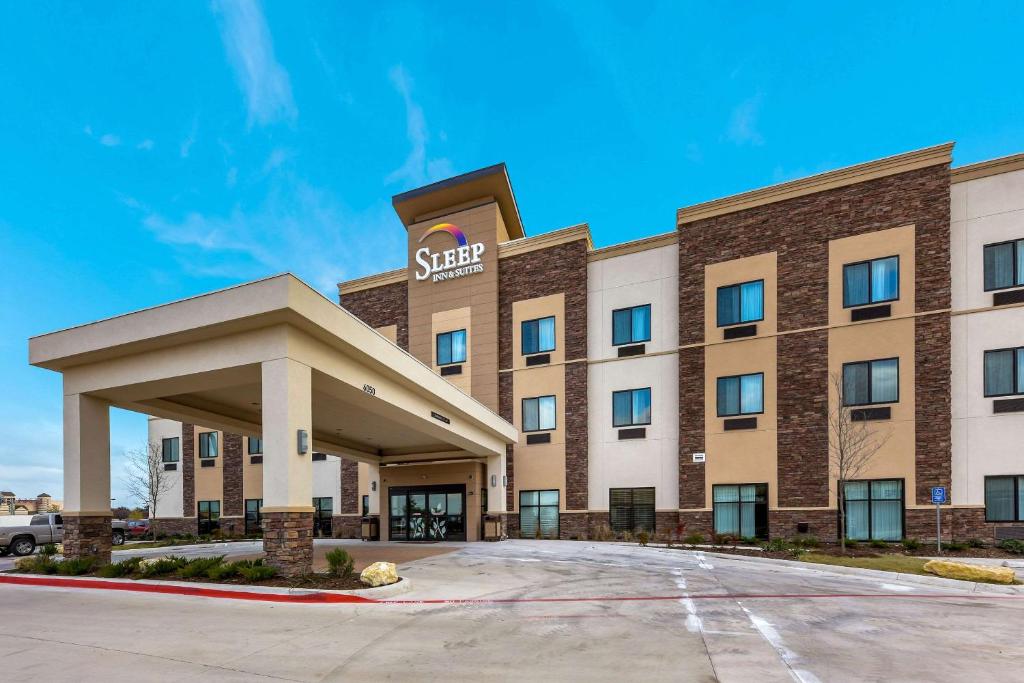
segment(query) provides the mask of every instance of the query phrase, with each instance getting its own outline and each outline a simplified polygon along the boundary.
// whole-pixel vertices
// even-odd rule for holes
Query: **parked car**
[[[28,524],[13,526],[0,526],[0,556],[11,554],[22,556],[30,555],[38,545],[61,543],[63,538],[63,519],[60,513],[34,514],[30,519]],[[124,521],[114,520],[112,524],[112,544],[116,546],[123,544],[128,531],[128,526]]]
[[[150,522],[147,518],[146,520],[129,520],[127,523],[128,534],[132,537],[141,537],[150,533]]]

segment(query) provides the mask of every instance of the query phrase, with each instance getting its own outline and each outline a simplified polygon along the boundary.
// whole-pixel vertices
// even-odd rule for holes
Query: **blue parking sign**
[[[931,487],[931,502],[936,505],[945,503],[947,502],[946,493],[946,487],[939,486],[939,487]]]

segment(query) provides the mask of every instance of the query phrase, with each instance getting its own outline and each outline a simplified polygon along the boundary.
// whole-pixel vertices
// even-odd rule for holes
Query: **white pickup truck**
[[[63,519],[60,513],[35,514],[30,518],[28,524],[10,526],[0,524],[0,556],[4,556],[12,553],[18,556],[26,556],[31,554],[37,546],[51,543],[56,544],[62,542],[63,534]],[[124,543],[127,532],[127,522],[115,519],[112,523],[112,544],[116,546]]]

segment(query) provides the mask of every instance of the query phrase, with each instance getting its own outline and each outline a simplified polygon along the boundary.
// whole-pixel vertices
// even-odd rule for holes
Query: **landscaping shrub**
[[[220,581],[237,576],[238,572],[238,568],[235,563],[222,563],[206,569],[206,577],[214,581]]]
[[[95,557],[84,557],[82,558],[66,559],[56,563],[56,570],[58,574],[66,576],[79,576],[90,572],[96,567],[97,561]]]
[[[882,540],[875,539],[870,541],[870,547],[877,549],[883,549],[888,548],[888,543]]]
[[[353,573],[353,560],[347,551],[342,548],[335,548],[327,553],[326,557],[329,567],[329,573],[334,576],[349,578]]]
[[[789,555],[795,559],[799,559],[802,555],[810,551],[802,547],[798,546],[791,546],[787,551]]]
[[[1012,539],[1002,540],[998,545],[998,547],[1003,550],[1015,554],[1024,555],[1024,540]]]
[[[57,571],[57,563],[48,555],[39,554],[33,556],[25,557],[18,560],[15,565],[17,571],[22,573],[45,574],[55,574]]]
[[[956,541],[952,541],[945,544],[944,549],[954,552],[960,552],[967,549],[967,544],[963,542]]]
[[[772,551],[779,552],[786,551],[788,548],[786,540],[782,538],[776,538],[761,544],[761,548],[766,551]]]
[[[705,540],[704,536],[699,533],[691,533],[684,538],[683,543],[690,545],[696,545],[703,544]]]
[[[637,533],[637,540],[640,546],[647,546],[651,537],[647,531],[642,530]]]
[[[140,566],[140,572],[144,578],[146,578],[174,573],[188,562],[185,558],[174,555],[158,559],[149,563]]]
[[[56,555],[57,550],[55,544],[51,543],[47,543],[40,548],[40,554],[46,556],[51,557]]]
[[[143,558],[131,558],[131,559],[102,566],[96,571],[96,575],[103,578],[119,578],[127,576],[131,574],[137,570]]]
[[[817,548],[820,546],[820,542],[817,537],[810,535],[801,535],[794,538],[791,542],[795,545],[804,548]]]
[[[183,578],[193,578],[206,575],[209,570],[216,566],[223,564],[224,556],[216,556],[205,558],[196,558],[186,561],[184,565],[178,570],[178,575]]]
[[[914,538],[907,538],[903,540],[902,544],[904,548],[909,551],[917,551],[920,547],[920,541]]]
[[[855,549],[859,546],[859,542],[854,539],[846,539],[845,544],[847,549]]]
[[[601,524],[595,528],[594,535],[594,539],[598,541],[608,541],[615,537],[610,528],[607,524]]]
[[[986,543],[983,539],[977,538],[973,538],[968,541],[969,547],[974,548],[983,548],[988,547]]]
[[[270,566],[264,565],[262,559],[256,560],[245,560],[234,563],[237,567],[237,571],[240,576],[248,581],[254,582],[273,578],[277,572],[276,568]]]

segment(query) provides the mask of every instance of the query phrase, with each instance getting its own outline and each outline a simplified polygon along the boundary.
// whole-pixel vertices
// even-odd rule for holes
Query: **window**
[[[899,402],[899,361],[895,358],[843,364],[843,401],[845,406],[856,406]]]
[[[554,490],[532,491],[520,491],[519,503],[520,521],[520,534],[522,538],[534,538],[557,539],[559,535],[559,490]]]
[[[321,537],[331,537],[332,533],[333,498],[329,496],[327,497],[314,497],[312,501],[314,509],[314,526],[313,530],[314,536]]]
[[[552,430],[556,428],[556,401],[555,396],[542,396],[531,398],[523,398],[522,403],[522,428],[524,432],[531,432],[547,430]]]
[[[220,507],[220,500],[213,500],[211,501],[198,501],[198,524],[199,534],[209,534],[218,529],[219,529]]]
[[[625,532],[645,531],[652,534],[655,529],[655,488],[649,488],[626,488],[610,489],[609,496],[609,522],[613,531],[618,533]]]
[[[984,290],[989,291],[1024,286],[1024,238],[1012,241],[984,246]]]
[[[985,478],[985,496],[986,522],[1015,521],[1024,521],[1024,476],[991,476]]]
[[[613,392],[613,427],[623,427],[637,425],[651,425],[651,388],[646,388],[618,391]]]
[[[437,365],[441,366],[458,363],[462,363],[466,361],[466,330],[459,330],[450,332],[442,333],[437,335]]]
[[[855,540],[872,540],[897,541],[903,538],[903,480],[888,480],[850,481],[844,483],[844,490],[846,517],[846,537]]]
[[[263,504],[263,499],[245,499],[245,535],[259,534],[262,530],[261,524],[262,520],[262,514],[260,510]]]
[[[717,325],[720,327],[763,320],[763,292],[764,286],[763,279],[729,286],[719,287],[717,291]]]
[[[369,495],[363,495],[362,498],[362,513],[361,513],[364,517],[369,515]]]
[[[199,434],[200,448],[200,458],[214,458],[218,456],[217,443],[217,432],[204,432]]]
[[[899,296],[899,256],[893,256],[850,264],[843,265],[843,307],[852,307],[898,300]]]
[[[179,461],[180,455],[180,437],[162,438],[162,462],[167,463],[174,463]]]
[[[37,525],[49,526],[49,519],[47,515],[34,515],[30,520],[30,526]]]
[[[1024,394],[1024,346],[1014,349],[989,350],[984,353],[984,396],[989,397],[994,397]]]
[[[555,318],[552,316],[538,319],[523,321],[521,325],[521,339],[522,355],[527,355],[555,351]]]
[[[763,372],[738,376],[720,377],[717,381],[717,413],[719,417],[753,414],[759,414],[763,412]]]
[[[715,534],[740,538],[768,538],[767,484],[713,485],[713,517]]]
[[[651,308],[650,304],[614,310],[612,314],[613,322],[613,345],[621,345],[651,341]]]
[[[248,437],[248,454],[253,455],[258,455],[263,454],[263,445],[262,438],[252,437]]]

